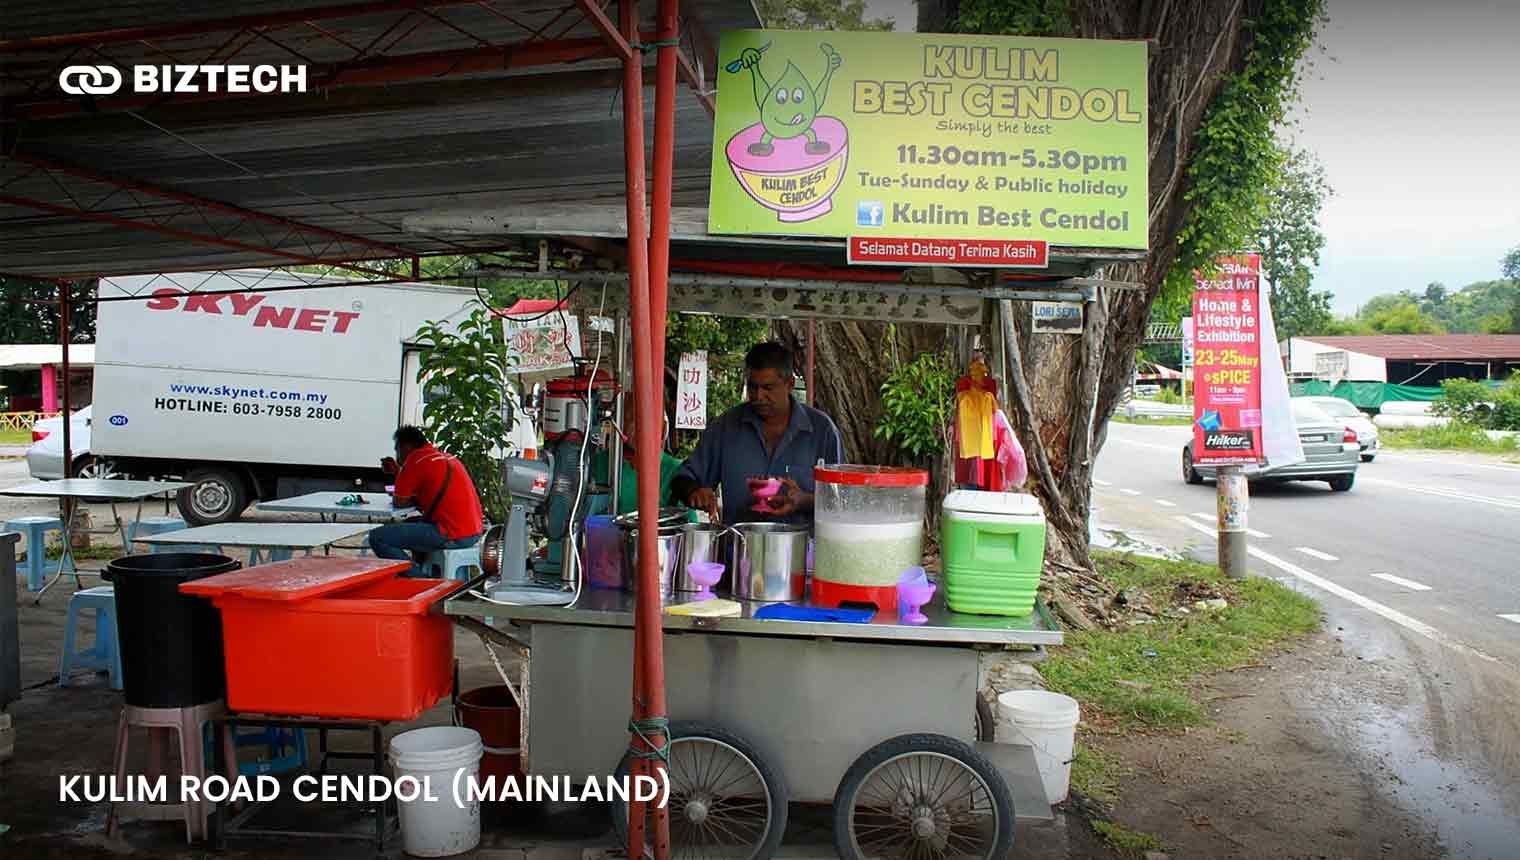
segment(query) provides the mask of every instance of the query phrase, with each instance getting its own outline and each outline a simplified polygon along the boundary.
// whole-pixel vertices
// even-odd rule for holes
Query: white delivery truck
[[[378,462],[393,451],[391,435],[399,424],[421,424],[423,392],[417,381],[421,348],[414,343],[419,328],[429,321],[459,322],[480,306],[472,290],[421,284],[285,289],[315,282],[285,273],[246,271],[108,278],[100,281],[99,298],[137,297],[133,300],[101,301],[98,314],[91,454],[127,476],[175,476],[195,484],[179,496],[180,513],[193,525],[235,520],[251,502],[322,490],[383,491],[386,481]]]

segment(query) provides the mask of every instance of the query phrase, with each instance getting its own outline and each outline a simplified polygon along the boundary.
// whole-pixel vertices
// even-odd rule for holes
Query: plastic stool
[[[438,578],[468,581],[472,576],[468,571],[481,569],[481,547],[478,542],[475,546],[441,550],[425,554],[420,566],[425,574]]]
[[[3,527],[7,530],[22,533],[26,539],[26,550],[25,571],[28,590],[33,592],[41,590],[47,576],[58,571],[60,562],[49,563],[46,557],[46,534],[50,531],[62,532],[62,520],[57,517],[35,516],[26,516],[8,520]],[[73,573],[72,566],[68,572]]]
[[[99,586],[75,592],[68,606],[63,647],[58,670],[60,687],[71,686],[71,674],[75,669],[87,668],[109,672],[110,687],[115,690],[122,690],[122,672],[115,617],[114,591],[112,586]],[[85,650],[76,650],[76,634],[81,610],[95,612],[96,629],[93,646]]]
[[[189,708],[145,708],[125,706],[119,719],[114,772],[117,786],[126,785],[129,740],[131,727],[143,727],[149,731],[150,752],[157,753],[161,751],[161,735],[173,731],[177,736],[182,774],[198,778],[203,784],[208,774],[204,741],[204,726],[208,721],[225,713],[223,702],[218,701]],[[124,806],[137,817],[160,820],[170,820],[181,816],[185,819],[188,843],[208,835],[208,818],[213,805],[203,800],[165,803],[111,803],[107,823],[107,837],[114,837],[118,828],[120,807]],[[168,762],[157,755],[149,755],[149,777],[169,772]],[[231,743],[224,743],[223,751],[230,765],[236,757]],[[169,779],[167,795],[172,799],[178,796],[178,783]]]

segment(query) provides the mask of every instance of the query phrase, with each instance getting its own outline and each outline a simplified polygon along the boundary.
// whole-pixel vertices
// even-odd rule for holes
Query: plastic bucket
[[[216,701],[225,697],[226,683],[221,616],[209,601],[178,592],[181,583],[238,570],[242,563],[221,555],[186,553],[167,553],[127,556],[108,563],[102,577],[113,584],[125,703],[132,706],[150,708],[184,708]]]
[[[412,777],[429,790],[410,800],[397,800],[404,851],[416,857],[446,857],[474,850],[480,843],[480,818],[479,801],[467,801],[467,789],[478,773],[483,748],[480,735],[472,729],[449,726],[437,726],[408,731],[393,738],[388,750],[395,778]],[[455,785],[458,789],[461,806],[455,799]]]
[[[521,777],[520,748],[521,710],[510,689],[503,684],[472,689],[460,695],[456,706],[460,722],[480,735],[484,748],[480,769],[482,785],[488,779],[493,779],[498,793],[508,778]]]
[[[1004,693],[998,696],[998,713],[1002,721],[1011,726],[1013,736],[1010,742],[1027,744],[1032,747],[1048,802],[1054,804],[1064,801],[1068,795],[1075,729],[1080,717],[1080,707],[1076,700],[1066,695],[1042,690],[1022,690]]]

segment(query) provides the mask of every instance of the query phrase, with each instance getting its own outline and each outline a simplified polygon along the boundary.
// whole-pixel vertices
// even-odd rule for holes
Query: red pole
[[[670,224],[673,190],[674,123],[678,47],[674,44],[679,38],[677,0],[657,0],[657,40],[661,43],[657,51],[653,172],[652,223],[650,239],[650,294],[652,318],[660,323],[653,331],[654,370],[662,375],[666,360],[664,322],[666,318],[670,261]]]
[[[654,362],[654,333],[663,337],[664,317],[653,315],[650,294],[643,107],[642,52],[636,49],[624,64],[623,95],[630,313],[633,332],[634,382],[638,411],[635,435],[637,473],[647,476],[659,474],[662,375]],[[634,720],[647,721],[667,716],[663,672],[661,605],[658,589],[657,549],[658,483],[652,480],[640,480],[637,487],[639,522],[639,563],[635,610],[632,710]],[[629,799],[628,857],[643,857],[645,844],[645,804]],[[667,809],[653,809],[654,832],[652,840],[657,860],[669,858],[669,823]],[[631,45],[638,39],[638,0],[622,0],[620,6],[622,33]],[[636,734],[630,739],[633,751],[647,753],[665,747],[666,735],[646,728],[647,743]],[[633,758],[633,775],[653,775],[664,781],[663,766],[658,759]]]

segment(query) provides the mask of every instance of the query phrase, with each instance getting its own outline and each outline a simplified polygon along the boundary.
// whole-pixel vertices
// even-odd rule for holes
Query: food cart
[[[783,837],[788,802],[833,804],[835,849],[844,857],[865,857],[924,838],[954,856],[1002,857],[1012,844],[1015,817],[1051,817],[1031,747],[994,741],[992,712],[982,697],[984,654],[1015,648],[1034,660],[1063,636],[1043,604],[1025,618],[951,613],[938,593],[925,610],[926,624],[904,624],[893,611],[878,611],[865,622],[824,619],[797,621],[756,617],[764,603],[744,602],[736,618],[661,614],[671,739],[669,753],[673,854],[718,852],[719,856],[767,857]],[[633,686],[634,594],[586,586],[571,605],[505,605],[465,593],[447,601],[445,611],[461,623],[517,652],[521,665],[516,682],[501,672],[520,700],[522,761],[525,774],[584,782],[628,766],[627,693]],[[997,303],[1017,299],[1092,300],[1099,287],[1079,276],[1026,286],[926,270],[896,282],[882,282],[875,273],[838,267],[824,277],[769,278],[708,272],[672,272],[669,293],[670,311],[759,317],[895,321],[974,326],[986,320],[1001,331]],[[618,334],[609,362],[626,379],[625,293],[616,274],[559,272],[556,276],[584,284],[572,303],[580,311],[611,316]],[[716,269],[727,252],[753,255],[759,242],[724,244],[714,237],[682,234],[671,236],[676,249],[700,247]],[[765,251],[781,258],[826,260],[838,248],[775,239]],[[531,237],[551,248],[588,229],[583,211],[571,223],[542,226],[560,238]],[[690,601],[694,594],[675,592],[664,609]],[[620,225],[609,224],[595,231],[612,236]],[[812,607],[808,597],[791,605]]]

